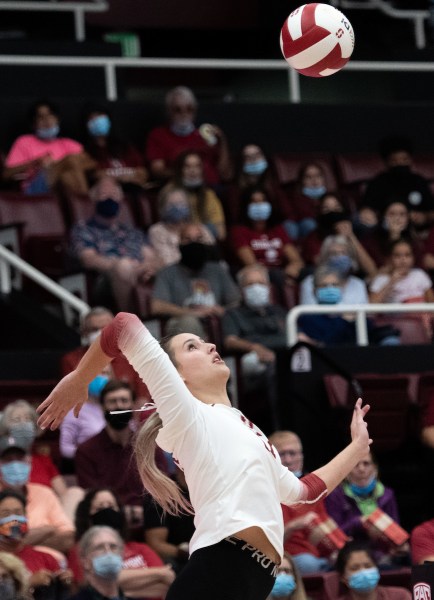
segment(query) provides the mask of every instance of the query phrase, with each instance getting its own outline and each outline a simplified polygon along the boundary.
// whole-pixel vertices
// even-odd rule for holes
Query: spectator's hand
[[[378,224],[378,218],[374,210],[368,207],[364,207],[360,209],[358,215],[358,219],[361,224],[370,227],[374,226]]]
[[[255,344],[253,347],[253,351],[257,354],[259,361],[265,363],[273,363],[275,360],[275,353],[271,350],[260,344]]]
[[[225,135],[221,128],[218,126],[214,124],[212,124],[212,132],[218,139],[220,141],[224,139],[225,139]]]
[[[83,405],[87,400],[88,394],[88,386],[73,371],[64,377],[56,386],[44,402],[37,408],[37,412],[41,415],[38,420],[38,424],[41,429],[49,428],[53,430],[57,428],[70,410],[74,408],[74,415],[77,417]]]
[[[300,265],[298,264],[288,264],[290,265],[286,265],[285,270],[284,268],[285,275],[292,279],[297,279],[299,275],[300,271]]]
[[[362,406],[362,400],[360,397],[356,403],[354,409],[350,429],[352,442],[358,445],[361,451],[361,455],[369,453],[369,447],[372,442],[372,439],[370,439],[367,427],[367,423],[364,419],[370,408],[369,404]]]
[[[189,312],[190,310],[190,314],[199,318],[204,318],[211,315],[215,314],[213,310],[215,308],[211,306],[196,306],[194,307],[190,307]]]
[[[74,577],[72,570],[68,568],[57,572],[55,574],[60,582],[64,584],[65,586],[69,586],[73,583]]]
[[[286,523],[284,527],[284,539],[290,537],[293,532],[306,528],[309,524],[317,515],[314,511],[309,511],[309,512],[301,516],[291,520]]]
[[[54,578],[56,574],[46,569],[42,569],[30,575],[29,582],[29,587],[32,588],[44,586],[49,586]]]
[[[39,163],[41,167],[46,168],[53,164],[55,162],[52,157],[48,152],[47,154],[39,158]]]

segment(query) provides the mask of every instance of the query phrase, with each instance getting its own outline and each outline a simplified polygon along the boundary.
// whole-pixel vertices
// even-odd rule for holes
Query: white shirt
[[[396,281],[384,301],[391,303],[402,303],[411,300],[423,300],[426,291],[432,287],[432,282],[428,275],[421,269],[414,268],[410,270],[408,274],[400,280]],[[390,275],[386,274],[380,274],[374,278],[370,286],[370,291],[376,293],[383,289],[390,280]]]
[[[299,500],[304,486],[281,462],[277,451],[268,441],[265,435],[238,410],[222,404],[208,405],[195,398],[189,391],[165,352],[160,347],[158,343],[138,320],[134,318],[122,330],[118,340],[118,347],[145,381],[154,400],[163,425],[157,437],[157,443],[164,450],[171,453],[184,471],[190,495],[190,499],[195,511],[195,532],[190,543],[190,552],[219,542],[226,537],[248,527],[257,526],[261,528],[278,553],[283,556],[283,519],[280,503],[291,504]]]

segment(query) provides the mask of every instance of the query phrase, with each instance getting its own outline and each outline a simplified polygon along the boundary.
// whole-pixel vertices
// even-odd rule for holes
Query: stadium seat
[[[8,404],[18,399],[25,399],[31,404],[35,406],[37,405],[45,399],[57,383],[57,380],[50,379],[36,380],[4,380],[0,380],[0,411]]]
[[[427,179],[428,181],[433,182],[434,180],[434,154],[418,154],[413,156],[413,170]]]
[[[380,157],[376,154],[358,153],[349,153],[347,154],[339,154],[335,157],[338,177],[339,187],[352,211],[355,211],[359,205],[367,183],[371,179],[384,169],[384,164]]]
[[[333,572],[317,573],[303,576],[303,581],[305,588],[307,597],[313,600],[334,600],[338,597],[339,583],[339,576],[336,571],[331,571]]]
[[[389,315],[381,317],[377,317],[375,321],[377,325],[387,324],[392,326],[400,331],[400,338],[401,344],[413,345],[418,344],[430,344],[432,341],[426,326],[420,315],[414,314],[408,314],[404,315]]]
[[[337,187],[337,181],[333,165],[332,157],[328,154],[324,153],[277,153],[272,156],[272,161],[278,180],[281,185],[293,184],[297,179],[300,168],[305,164],[312,161],[322,167],[325,173],[326,183],[327,190],[335,190]]]

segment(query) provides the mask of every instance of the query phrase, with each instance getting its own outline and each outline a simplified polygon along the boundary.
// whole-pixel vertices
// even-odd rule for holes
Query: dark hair
[[[91,520],[90,509],[93,501],[97,494],[101,492],[109,492],[114,498],[119,508],[122,522],[119,533],[124,540],[127,538],[127,533],[128,533],[124,508],[113,490],[109,488],[102,487],[100,488],[95,488],[88,490],[84,497],[77,506],[75,514],[75,527],[76,531],[75,536],[76,541],[79,541],[83,535],[93,524]]]
[[[396,152],[403,151],[407,152],[412,156],[413,149],[412,143],[408,137],[397,135],[391,135],[381,140],[378,147],[380,155],[385,162],[391,155]]]
[[[275,204],[275,201],[263,187],[259,185],[246,187],[241,195],[240,200],[239,216],[238,223],[250,226],[252,222],[248,215],[248,207],[251,202],[251,199],[254,194],[259,192],[265,196],[266,201],[270,202],[272,209],[270,216],[267,221],[268,226],[271,227],[280,222],[280,214]]]
[[[133,402],[136,398],[135,392],[129,383],[125,381],[114,379],[108,381],[102,390],[99,399],[101,404],[103,404],[105,398],[108,393],[119,390],[126,390],[130,391]]]
[[[313,167],[315,167],[320,171],[324,178],[326,177],[325,169],[324,169],[322,165],[314,161],[310,161],[302,163],[299,169],[297,177],[297,182],[300,186],[308,168]]]
[[[59,112],[55,104],[48,100],[44,99],[41,99],[36,101],[29,107],[28,112],[28,120],[32,128],[36,119],[37,113],[40,107],[47,106],[52,114],[59,118]]]
[[[401,244],[405,244],[409,246],[412,252],[413,256],[415,252],[412,243],[408,238],[404,237],[401,237],[391,242],[390,243],[388,247],[388,256],[390,257],[392,254],[396,246]]]
[[[336,560],[335,564],[335,568],[337,572],[341,575],[344,573],[347,563],[352,553],[357,552],[366,552],[366,553],[374,564],[376,565],[376,561],[371,547],[368,542],[356,541],[351,541],[346,543],[344,547],[339,550]]]
[[[174,180],[176,185],[185,189],[183,185],[183,177],[182,172],[187,158],[191,156],[195,156],[199,157],[203,167],[204,158],[200,151],[191,149],[193,150],[185,150],[179,154],[174,164]],[[205,208],[206,204],[206,187],[203,183],[195,192],[197,199],[197,210],[200,220],[203,222],[206,218]]]
[[[128,150],[128,143],[121,138],[113,122],[113,117],[109,108],[104,103],[90,102],[85,104],[82,110],[81,122],[81,126],[84,146],[89,155],[97,161],[101,161],[105,159],[108,153],[112,158],[122,158]],[[87,124],[91,115],[97,113],[108,116],[111,122],[111,127],[106,139],[106,144],[103,148],[97,144],[94,136],[88,131]]]
[[[26,507],[26,499],[24,495],[16,491],[10,489],[6,489],[2,491],[0,491],[0,503],[4,500],[8,498],[14,498],[20,502],[22,503],[24,510]]]

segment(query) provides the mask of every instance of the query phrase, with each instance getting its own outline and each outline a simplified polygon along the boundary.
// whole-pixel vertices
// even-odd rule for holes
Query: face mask
[[[53,125],[52,127],[40,128],[37,129],[36,132],[37,137],[41,139],[48,140],[54,139],[58,136],[60,129],[59,125]]]
[[[247,163],[243,165],[243,172],[247,174],[260,175],[266,170],[268,166],[268,162],[264,159],[262,159],[251,163]]]
[[[269,286],[264,284],[256,283],[247,286],[243,288],[243,293],[245,302],[249,307],[254,308],[258,308],[263,307],[269,304],[270,295]]]
[[[301,470],[295,470],[297,471],[292,471],[294,475],[298,478],[301,478],[303,473],[302,472]]]
[[[190,208],[186,205],[168,205],[162,215],[162,220],[169,223],[177,224],[189,220],[191,215]]]
[[[120,208],[119,202],[118,202],[111,198],[107,198],[96,203],[96,213],[100,216],[106,218],[112,218],[118,215]]]
[[[17,424],[10,427],[9,432],[10,436],[16,441],[18,446],[27,449],[29,449],[33,442],[36,436],[36,428],[34,422],[23,422],[18,424]]]
[[[184,187],[190,190],[194,190],[201,187],[203,184],[203,179],[202,177],[199,177],[195,178],[183,178],[182,182]]]
[[[247,213],[249,218],[255,221],[266,220],[270,217],[272,210],[272,205],[268,202],[261,202],[259,203],[252,203],[248,205]]]
[[[111,121],[107,115],[99,115],[88,121],[87,126],[89,133],[94,136],[107,136],[110,131],[111,127]]]
[[[123,413],[119,414],[110,414],[110,411],[105,411],[104,414],[106,421],[114,430],[119,431],[125,429],[128,425],[132,417],[132,412]]]
[[[190,123],[174,123],[170,125],[170,128],[172,132],[176,135],[183,137],[185,137],[191,134],[195,129],[193,122],[188,122]]]
[[[191,242],[186,244],[180,245],[179,248],[181,255],[181,263],[187,267],[193,270],[199,271],[208,260],[208,250],[207,245],[199,242]]]
[[[319,304],[335,304],[339,303],[342,299],[342,293],[340,287],[328,286],[326,287],[318,288],[316,291],[316,296]]]
[[[312,199],[318,199],[323,195],[325,194],[327,190],[325,186],[315,187],[309,187],[305,186],[307,187],[302,187],[302,194]]]
[[[97,556],[92,559],[92,564],[95,574],[104,579],[109,580],[115,580],[122,569],[122,565],[123,561],[120,555],[109,552],[109,553],[104,554]]]
[[[0,465],[0,469],[2,477],[3,482],[9,485],[14,486],[25,485],[28,481],[30,473],[31,467],[28,463],[21,461],[16,460]]]
[[[98,375],[88,384],[88,394],[95,397],[99,397],[102,391],[109,380],[108,376],[102,375]]]
[[[101,334],[101,330],[97,330],[99,331],[93,331],[87,335],[87,345],[91,345],[100,335]]]
[[[296,584],[294,576],[292,574],[284,573],[279,573],[276,577],[276,579],[272,590],[271,595],[275,597],[284,597],[289,595],[293,593],[296,588]]]
[[[0,581],[0,598],[3,600],[15,600],[16,597],[16,593],[14,584],[12,580],[7,580],[5,581]]]
[[[348,581],[348,584],[350,588],[356,591],[363,592],[369,592],[373,590],[377,585],[379,581],[380,577],[379,570],[375,567],[367,569],[363,569],[351,575]]]
[[[116,510],[112,508],[106,508],[98,511],[89,517],[93,525],[97,525],[108,526],[120,532],[123,524],[123,520],[121,512]]]
[[[350,488],[353,493],[359,496],[363,496],[369,494],[374,490],[377,483],[377,479],[375,477],[365,486],[359,486],[355,484],[351,483],[349,485]]]
[[[25,535],[28,529],[27,524],[27,519],[25,516],[17,515],[10,515],[1,519],[0,520],[0,539],[13,540],[17,541],[22,539]],[[0,598],[2,598],[1,594]]]
[[[347,255],[341,255],[335,256],[330,257],[327,263],[332,269],[336,269],[340,274],[341,276],[346,277],[351,270],[352,266],[352,262],[351,258]]]

